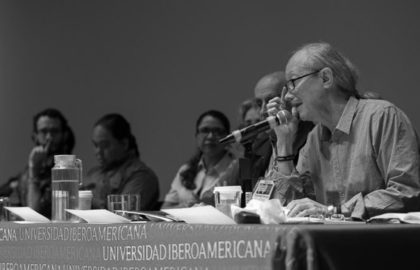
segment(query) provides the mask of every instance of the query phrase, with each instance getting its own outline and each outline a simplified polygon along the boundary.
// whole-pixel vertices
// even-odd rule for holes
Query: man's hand
[[[287,118],[287,122],[275,127],[274,130],[276,134],[277,138],[290,140],[293,142],[297,130],[299,119],[298,121],[298,116],[297,112],[295,108],[292,108],[292,117]],[[276,98],[271,99],[267,105],[267,113],[272,116],[276,116],[281,110],[285,110],[286,105],[285,105],[283,100],[279,97],[274,97]]]
[[[288,211],[289,209],[288,216],[291,217],[303,217],[313,215],[325,215],[327,212],[327,206],[324,205],[312,200],[308,198],[304,198],[302,199],[294,200],[290,202],[287,206]]]
[[[31,151],[29,155],[28,163],[29,167],[29,170],[32,177],[38,175],[39,171],[43,166],[48,157],[51,144],[51,141],[48,141],[46,145],[42,146],[42,145],[34,147]]]

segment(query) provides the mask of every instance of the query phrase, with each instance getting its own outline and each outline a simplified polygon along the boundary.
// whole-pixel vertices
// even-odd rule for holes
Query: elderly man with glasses
[[[284,100],[292,105],[292,120],[287,124],[275,128],[277,139],[277,154],[275,170],[286,177],[311,181],[314,187],[316,200],[306,198],[292,201],[287,206],[290,216],[328,215],[338,213],[358,219],[364,219],[387,212],[405,212],[420,210],[419,154],[416,133],[409,119],[399,108],[385,100],[367,99],[360,95],[356,89],[357,75],[354,67],[348,59],[327,43],[316,43],[303,46],[292,55],[286,66],[286,82],[284,99],[274,98],[268,103],[268,113],[274,115],[279,111]],[[298,124],[300,120],[311,121],[316,124],[300,154],[296,168],[292,161],[281,157],[289,157],[292,152],[292,144],[296,134]]]

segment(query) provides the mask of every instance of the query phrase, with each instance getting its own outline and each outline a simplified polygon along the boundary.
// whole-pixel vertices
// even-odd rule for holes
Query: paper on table
[[[173,216],[190,224],[237,224],[234,220],[224,214],[212,206],[199,206],[195,207],[185,208],[165,209],[161,209],[161,211],[165,212]]]
[[[394,220],[405,223],[420,224],[420,212],[411,212],[407,213],[387,213],[376,216],[373,217],[368,220],[368,222],[389,222],[393,223]]]
[[[131,221],[119,215],[115,214],[114,213],[104,209],[86,210],[80,210],[66,209],[66,211],[84,220],[88,223],[98,224],[121,223],[130,223]]]
[[[31,208],[29,207],[5,207],[8,211],[17,216],[21,218],[25,221],[27,222],[40,223],[49,223],[50,221],[49,219],[42,215],[37,212]]]

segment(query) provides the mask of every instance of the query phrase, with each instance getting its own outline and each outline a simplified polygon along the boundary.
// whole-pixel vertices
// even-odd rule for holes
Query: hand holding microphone
[[[271,99],[267,105],[267,112],[270,116],[266,119],[255,124],[246,127],[242,129],[233,131],[231,134],[221,139],[218,143],[225,144],[229,144],[235,142],[242,143],[242,144],[247,142],[258,134],[266,131],[270,129],[274,129],[277,137],[280,140],[289,138],[294,138],[295,134],[297,130],[298,122],[298,118],[297,113],[295,108],[292,108],[292,113],[285,109],[284,103],[280,97],[276,97]]]
[[[288,122],[285,124],[278,125],[273,128],[276,134],[278,141],[288,142],[293,143],[294,138],[296,134],[298,128],[298,124],[299,120],[298,113],[295,107],[287,106],[291,109],[291,113],[287,110],[285,110],[286,106],[284,98],[276,97],[271,99],[267,105],[267,111],[268,115],[274,116],[279,114],[280,112],[285,111],[289,113]]]
[[[255,124],[246,127],[242,129],[233,131],[231,134],[223,138],[219,142],[222,144],[227,144],[235,142],[244,143],[255,137],[259,133],[266,131],[277,126],[286,125],[291,121],[292,117],[291,113],[286,110],[280,110],[273,115],[273,114],[266,119]]]

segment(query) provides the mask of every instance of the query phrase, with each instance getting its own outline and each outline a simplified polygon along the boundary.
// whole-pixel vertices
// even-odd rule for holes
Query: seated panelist
[[[261,105],[260,105],[258,100],[254,98],[255,99],[248,99],[242,102],[239,109],[240,118],[241,122],[239,126],[239,128],[243,128],[253,124],[255,124],[260,121],[260,117]]]
[[[35,144],[28,156],[27,164],[24,170],[16,176],[12,178],[5,184],[0,187],[0,196],[9,196],[11,206],[28,206],[48,218],[51,218],[51,170],[54,165],[54,155],[67,154],[71,154],[75,143],[74,135],[66,119],[62,113],[56,109],[48,108],[36,114],[33,118],[33,126],[32,139]]]
[[[245,154],[236,156],[246,159],[238,162],[233,170],[238,182],[244,183],[244,186],[249,186],[249,181],[251,181],[250,188],[255,190],[255,185],[258,184],[260,179],[274,181],[275,186],[269,198],[275,198],[280,199],[281,203],[285,204],[296,198],[300,198],[304,196],[313,194],[312,187],[307,185],[302,186],[298,185],[292,181],[281,181],[281,175],[274,175],[272,169],[275,164],[276,150],[276,136],[273,130],[258,133],[252,138],[244,142],[246,151]],[[286,82],[284,72],[282,71],[275,71],[261,77],[257,82],[254,88],[254,97],[253,101],[257,106],[253,105],[254,110],[258,109],[259,121],[264,121],[269,116],[267,112],[267,105],[269,101],[275,97],[282,99],[282,90]],[[313,127],[313,123],[306,121],[300,121],[296,137],[293,143],[292,152],[294,156],[294,161],[297,161],[299,149],[305,144],[307,136]],[[286,110],[291,106],[285,103]],[[256,120],[252,123],[247,123],[247,125],[254,124]],[[248,183],[243,182],[248,180]]]
[[[359,219],[364,219],[387,212],[407,212],[420,210],[419,153],[415,130],[405,113],[388,101],[362,98],[356,89],[357,75],[351,62],[328,43],[314,43],[303,46],[292,55],[286,66],[286,92],[285,99],[292,107],[292,118],[289,123],[275,128],[277,139],[277,155],[274,173],[281,175],[285,181],[291,180],[298,181],[310,180],[313,185],[316,198],[312,200],[308,198],[294,200],[287,205],[289,216],[305,216],[340,212],[347,216]],[[309,121],[317,124],[308,136],[307,142],[301,150],[296,168],[292,161],[284,158],[293,155],[292,145],[296,135],[297,126],[300,120]],[[269,114],[275,115],[282,106],[282,100],[274,97],[267,106]]]
[[[120,114],[107,114],[98,120],[94,125],[92,139],[97,160],[99,165],[89,170],[86,178],[84,182],[84,189],[90,189],[93,193],[92,208],[100,208],[105,209],[107,206],[107,195],[112,194],[140,194],[141,198],[141,210],[156,210],[158,204],[159,194],[159,186],[158,179],[154,171],[150,168],[141,160],[135,137],[132,133],[130,125],[126,119]]]
[[[260,120],[260,110],[261,110],[259,102],[255,99],[247,99],[241,103],[239,109],[239,115],[240,123],[237,129],[241,129],[254,124],[258,123]],[[243,158],[245,156],[246,148],[250,146],[251,142],[246,145],[236,142],[229,145],[229,151],[233,153],[235,157],[239,158]]]
[[[210,204],[214,205],[213,187],[223,185],[237,185],[238,183],[231,181],[237,177],[232,177],[232,172],[231,168],[235,164],[236,160],[230,152],[222,145],[218,143],[220,139],[228,134],[230,130],[230,124],[228,119],[223,113],[213,110],[209,110],[200,115],[196,123],[195,130],[195,134],[197,149],[196,154],[189,160],[187,164],[182,165],[172,182],[170,190],[165,197],[162,208],[172,208],[189,207],[201,203]]]

